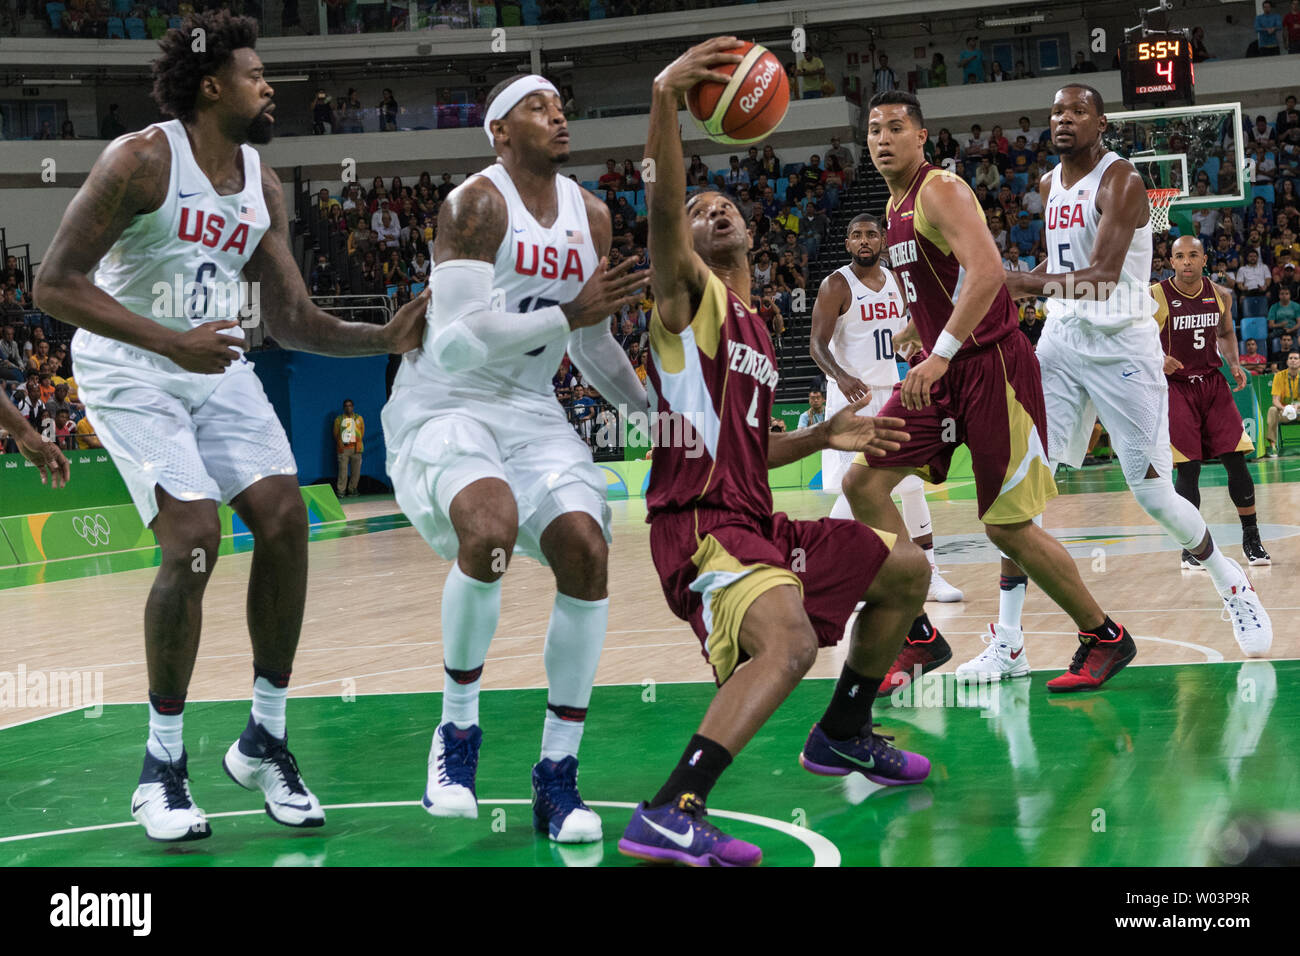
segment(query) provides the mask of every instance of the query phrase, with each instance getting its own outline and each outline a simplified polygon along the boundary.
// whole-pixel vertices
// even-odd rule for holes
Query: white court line
[[[813,852],[813,867],[839,867],[842,857],[837,845],[817,832],[775,819],[747,813],[709,808],[708,815],[744,822],[774,830],[801,842]],[[139,826],[135,821],[122,822],[0,837],[0,844],[89,832],[101,831]],[[364,809],[375,808],[420,807],[421,801],[387,801],[323,805],[322,810]],[[205,814],[208,819],[215,819],[264,814],[264,809],[229,811]],[[637,807],[636,803],[588,800],[587,806],[631,810]],[[531,799],[492,799],[480,798],[477,803],[492,805],[531,805]]]

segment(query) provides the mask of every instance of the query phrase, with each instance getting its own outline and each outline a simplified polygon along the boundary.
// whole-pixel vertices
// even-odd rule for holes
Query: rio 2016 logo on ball
[[[744,57],[739,64],[726,64],[715,67],[714,71],[731,75],[731,79],[726,85],[704,80],[689,91],[686,98],[689,111],[708,137],[720,144],[745,145],[765,139],[782,121],[788,108],[790,96],[788,79],[780,60],[762,45],[743,42],[729,52]]]

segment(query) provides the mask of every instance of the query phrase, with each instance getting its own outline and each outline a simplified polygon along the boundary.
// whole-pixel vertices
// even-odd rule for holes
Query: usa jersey
[[[932,164],[923,163],[904,196],[897,203],[891,198],[886,207],[886,230],[890,263],[906,293],[908,307],[926,352],[931,351],[949,319],[964,278],[964,270],[939,230],[928,220],[919,198],[922,187],[934,177],[943,177],[962,184],[972,204],[976,202],[974,194],[963,180]],[[1006,288],[1002,286],[981,321],[963,343],[954,360],[999,341],[1018,330],[1018,314]]]
[[[858,278],[851,264],[836,270],[848,284],[851,300],[845,312],[840,315],[830,342],[830,350],[837,363],[867,385],[890,386],[899,380],[897,365],[894,357],[893,339],[907,324],[906,302],[895,278],[889,270],[881,268],[884,281],[880,289],[873,291]]]
[[[648,376],[658,424],[647,496],[648,517],[700,507],[728,510],[768,522],[772,515],[772,499],[767,478],[770,411],[778,378],[776,357],[769,333],[761,319],[712,272],[690,325],[678,336],[666,329],[655,306],[650,320]]]
[[[590,232],[582,189],[577,183],[558,175],[554,181],[558,196],[558,212],[553,225],[544,228],[527,209],[505,167],[498,162],[475,174],[491,181],[506,201],[509,222],[495,257],[492,310],[510,313],[529,312],[574,300],[599,262]],[[426,329],[423,349],[408,354],[395,380],[395,386],[437,384],[450,404],[458,404],[462,397],[482,398],[486,393],[501,404],[535,406],[540,402],[556,405],[551,380],[567,349],[567,339],[561,337],[535,349],[495,361],[466,373],[449,373],[436,368],[428,345],[436,329],[432,324]]]
[[[254,306],[242,281],[242,270],[271,224],[263,192],[259,153],[247,143],[240,146],[244,170],[244,188],[237,194],[220,196],[194,159],[187,132],[179,119],[153,125],[165,133],[171,153],[167,194],[158,210],[135,217],[98,264],[92,276],[93,283],[131,312],[180,333],[207,322],[241,318],[241,309]],[[181,370],[169,361],[80,328],[74,336],[74,354],[156,366],[173,374]],[[242,339],[242,327],[226,329],[221,334]]]
[[[1045,211],[1048,273],[1064,273],[1084,269],[1092,264],[1101,215],[1097,205],[1097,196],[1105,171],[1122,156],[1109,151],[1089,173],[1067,189],[1062,182],[1062,164],[1053,168],[1049,195]],[[1103,301],[1049,296],[1046,306],[1047,321],[1085,324],[1102,332],[1114,332],[1131,325],[1145,323],[1154,316],[1155,303],[1149,292],[1152,257],[1152,229],[1149,221],[1136,230],[1125,257],[1117,285]]]
[[[1168,378],[1186,380],[1193,376],[1217,372],[1223,363],[1216,343],[1221,314],[1228,307],[1208,278],[1202,277],[1200,291],[1189,297],[1175,286],[1172,277],[1150,286],[1156,306],[1155,320],[1161,331],[1161,340],[1164,352],[1182,363],[1183,367],[1169,374]]]

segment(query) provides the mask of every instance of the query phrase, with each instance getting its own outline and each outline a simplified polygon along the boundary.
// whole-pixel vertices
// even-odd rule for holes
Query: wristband
[[[932,355],[937,355],[945,359],[950,361],[955,355],[961,347],[961,342],[954,336],[944,330],[940,334],[931,352]]]

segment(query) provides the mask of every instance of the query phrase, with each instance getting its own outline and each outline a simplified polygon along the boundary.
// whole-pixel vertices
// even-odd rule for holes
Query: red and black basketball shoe
[[[1126,629],[1119,625],[1119,634],[1113,638],[1105,639],[1095,634],[1078,633],[1080,645],[1074,656],[1067,672],[1047,682],[1047,688],[1054,692],[1067,692],[1096,689],[1100,687],[1134,659],[1136,655],[1136,645]]]
[[[913,624],[899,655],[887,673],[877,692],[877,699],[887,697],[897,690],[906,687],[917,678],[943,665],[951,659],[953,650],[938,630],[929,621],[923,613]]]

